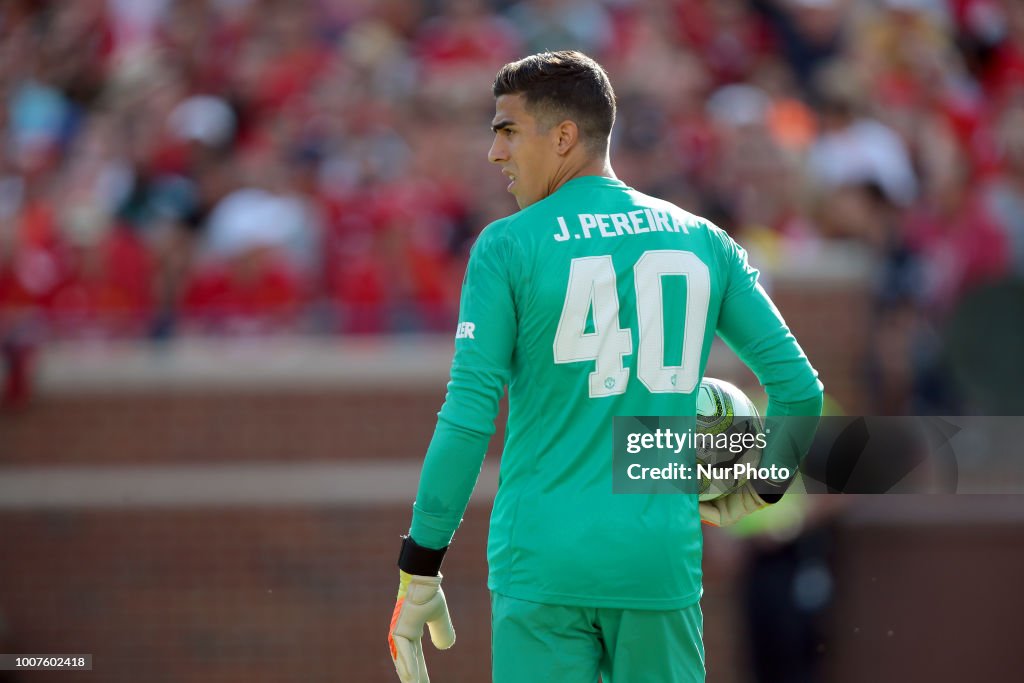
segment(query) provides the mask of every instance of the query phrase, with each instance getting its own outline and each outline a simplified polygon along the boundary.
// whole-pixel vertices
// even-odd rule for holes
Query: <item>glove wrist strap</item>
[[[448,547],[437,549],[430,549],[419,545],[407,534],[403,539],[402,547],[398,560],[398,567],[403,571],[409,574],[423,576],[438,576],[443,559]]]

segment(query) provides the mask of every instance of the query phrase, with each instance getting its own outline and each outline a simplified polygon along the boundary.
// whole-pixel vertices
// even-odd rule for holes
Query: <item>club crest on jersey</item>
[[[475,324],[471,322],[459,322],[455,339],[461,339],[465,338],[474,339]]]

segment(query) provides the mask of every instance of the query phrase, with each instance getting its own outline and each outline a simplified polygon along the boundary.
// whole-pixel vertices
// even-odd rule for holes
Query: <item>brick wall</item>
[[[397,533],[408,520],[406,506],[338,507],[331,508],[0,513],[5,550],[0,569],[0,607],[7,627],[3,650],[26,653],[93,653],[92,674],[31,673],[12,680],[48,683],[82,679],[115,682],[241,681],[275,683],[286,681],[382,683],[395,680],[384,640],[396,584],[393,566]],[[1024,569],[1019,526],[946,524],[924,529],[894,523],[844,526],[838,538],[838,590],[823,658],[831,681],[986,680],[1024,667],[1017,626],[1024,598],[1016,587]],[[458,636],[456,648],[444,653],[427,651],[434,682],[487,681],[489,649],[488,608],[484,554],[487,507],[473,506],[446,565],[446,588]],[[735,575],[707,574],[704,603],[709,681],[747,680],[740,602]]]
[[[433,431],[437,413],[444,399],[444,382],[433,388],[418,388],[404,392],[355,390],[317,391],[263,389],[259,391],[229,390],[179,391],[161,394],[135,393],[97,393],[42,397],[16,415],[0,416],[0,464],[118,464],[336,460],[348,458],[373,459],[407,459],[421,453]]]
[[[18,652],[88,652],[94,654],[94,671],[80,677],[107,682],[260,681],[393,681],[394,675],[386,644],[387,625],[397,583],[393,564],[398,532],[407,521],[407,509],[342,508],[269,510],[262,509],[4,514],[6,558],[0,565],[0,607],[12,632],[7,646]],[[488,650],[486,575],[482,544],[485,533],[485,514],[470,517],[449,567],[446,583],[459,636],[458,649],[430,659],[436,681],[482,681]],[[31,681],[67,681],[68,673],[24,674]]]
[[[106,512],[0,513],[7,549],[0,571],[0,608],[11,632],[4,651],[94,653],[94,672],[79,674],[33,672],[23,679],[43,683],[83,679],[115,683],[201,681],[390,683],[396,680],[386,646],[386,631],[396,587],[395,556],[398,532],[408,521],[407,507],[271,509]],[[457,646],[448,652],[427,651],[432,681],[485,681],[489,675],[489,617],[484,550],[488,509],[475,505],[469,512],[445,567],[445,587],[458,637]],[[717,680],[737,680],[742,664],[738,659],[732,600],[728,586],[710,576],[704,605],[709,661]]]

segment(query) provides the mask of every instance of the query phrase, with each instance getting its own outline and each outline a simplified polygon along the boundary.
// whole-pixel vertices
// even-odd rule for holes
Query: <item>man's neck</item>
[[[550,186],[549,195],[553,193],[566,183],[576,178],[588,176],[596,176],[617,179],[607,155],[600,157],[583,159],[580,163],[566,163],[560,171],[552,179]]]

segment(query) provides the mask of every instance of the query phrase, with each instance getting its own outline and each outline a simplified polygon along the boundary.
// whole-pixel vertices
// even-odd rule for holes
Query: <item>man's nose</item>
[[[492,144],[488,153],[488,160],[492,163],[501,163],[507,159],[507,149],[500,137],[496,137]]]

